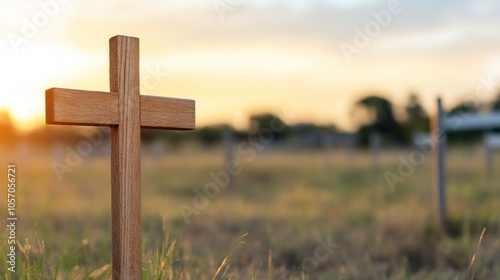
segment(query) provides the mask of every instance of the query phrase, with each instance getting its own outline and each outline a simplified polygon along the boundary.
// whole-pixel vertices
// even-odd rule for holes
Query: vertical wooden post
[[[139,57],[139,40],[135,38],[122,36],[116,36],[110,39],[110,84],[111,92],[118,92],[118,126],[111,126],[111,168],[112,190],[112,252],[113,258],[112,267],[113,279],[141,279],[142,265],[141,206],[141,197],[140,193],[141,177],[140,171],[141,167],[140,150],[140,126]]]
[[[437,113],[434,124],[433,140],[436,150],[437,179],[437,191],[436,189],[437,198],[438,225],[442,230],[446,230],[446,185],[445,162],[445,142],[446,141],[442,140],[447,138],[441,136],[446,134],[446,130],[444,126],[444,122],[445,116],[442,106],[441,98],[438,98],[437,103]]]

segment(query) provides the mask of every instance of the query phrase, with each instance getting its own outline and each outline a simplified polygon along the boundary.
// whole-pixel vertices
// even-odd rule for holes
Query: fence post
[[[486,133],[484,137],[485,155],[487,171],[488,176],[491,177],[493,174],[493,152],[494,152],[492,143],[490,141],[491,134],[487,133]]]
[[[379,133],[375,132],[370,135],[370,149],[372,160],[372,168],[374,173],[378,173],[380,169],[380,165],[381,141],[381,137]]]
[[[233,163],[235,159],[234,150],[234,134],[232,129],[229,125],[223,129],[223,142],[225,158],[225,163],[224,168],[225,168]],[[234,172],[228,172],[229,174],[229,187],[231,188],[236,186],[236,179],[233,173]]]
[[[436,153],[437,175],[437,191],[436,189],[437,198],[438,225],[442,231],[446,229],[446,185],[445,162],[445,149],[446,129],[444,126],[445,114],[442,107],[442,102],[441,98],[438,98],[437,103],[437,114],[434,123],[434,132],[432,136],[435,147]]]

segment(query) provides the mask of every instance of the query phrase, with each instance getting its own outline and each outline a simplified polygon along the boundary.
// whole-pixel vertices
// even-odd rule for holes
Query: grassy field
[[[370,156],[365,152],[358,152],[352,160],[343,153],[333,154],[328,158],[321,152],[298,153],[270,152],[261,153],[254,160],[241,156],[237,158],[241,169],[234,186],[219,189],[218,193],[201,201],[187,221],[180,208],[193,207],[193,198],[214,180],[209,173],[224,170],[223,151],[194,151],[189,149],[166,155],[162,160],[155,160],[145,153],[142,172],[143,248],[143,279],[500,279],[500,234],[499,230],[500,196],[499,175],[487,177],[480,148],[471,150],[453,149],[448,157],[448,186],[449,234],[443,234],[438,231],[435,220],[433,159],[429,158],[392,191],[384,178],[385,171],[398,172],[398,155],[407,156],[408,151],[384,152],[379,170],[372,169]],[[73,172],[64,174],[62,183],[57,179],[51,166],[52,158],[41,153],[33,152],[26,158],[10,157],[16,161],[18,170],[17,205],[17,264],[15,276],[6,270],[7,228],[3,225],[0,261],[0,279],[109,279],[111,255],[110,222],[110,181],[109,160],[107,156],[87,157]],[[6,217],[6,206],[2,197],[0,216],[3,224]],[[480,242],[482,229],[486,232]]]

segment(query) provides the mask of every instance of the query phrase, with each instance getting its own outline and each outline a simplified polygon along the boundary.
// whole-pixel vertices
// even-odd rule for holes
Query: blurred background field
[[[69,1],[55,0],[4,1],[0,14],[0,170],[15,162],[18,172],[17,276],[7,273],[6,210],[4,195],[0,195],[0,279],[109,279],[111,255],[111,196],[109,129],[45,126],[45,90],[54,87],[103,91],[109,91],[109,38],[119,34],[140,38],[140,94],[196,99],[196,130],[191,132],[142,131],[143,279],[500,279],[499,201],[500,136],[496,135],[496,148],[484,149],[490,133],[500,132],[500,127],[490,126],[446,134],[447,211],[446,232],[437,227],[434,149],[429,148],[429,134],[437,131],[431,124],[438,114],[437,97],[451,119],[485,124],[479,115],[495,115],[487,122],[500,125],[500,2],[488,0],[397,1],[375,0],[266,0],[252,1],[218,0]],[[229,186],[218,188],[212,172],[222,175],[229,160],[236,162],[239,173]],[[418,164],[408,163],[416,151],[422,154]],[[208,199],[204,188],[215,188]],[[5,187],[6,180],[0,175],[0,185]]]
[[[224,188],[186,222],[179,205],[192,205],[196,192],[213,180],[209,173],[224,170],[224,148],[217,144],[213,148],[185,147],[178,149],[165,149],[159,158],[149,146],[143,148],[142,193],[144,254],[143,265],[145,279],[214,279],[268,279],[473,279],[495,279],[499,274],[500,240],[499,235],[500,191],[498,173],[489,177],[484,166],[484,152],[481,146],[466,147],[458,146],[450,147],[448,155],[448,205],[450,220],[450,232],[442,235],[436,227],[434,163],[431,155],[402,183],[396,184],[393,192],[383,176],[386,171],[397,172],[399,155],[406,157],[413,149],[406,148],[386,150],[381,154],[380,165],[375,171],[371,153],[366,149],[358,149],[353,153],[342,149],[326,151],[321,149],[288,150],[268,147],[251,159],[238,153],[234,157],[241,166],[241,173],[235,177],[235,184]],[[62,182],[58,180],[51,165],[55,158],[46,151],[33,149],[27,159],[13,153],[5,158],[14,158],[18,169],[18,275],[26,279],[108,279],[110,275],[111,246],[110,225],[110,183],[109,156],[104,152],[85,157],[74,171],[65,173]],[[483,229],[486,229],[472,268],[471,264]],[[2,271],[5,267],[6,242],[2,242]],[[317,251],[323,243],[336,243],[331,249]],[[1,210],[1,220],[5,222],[5,211]],[[7,234],[4,226],[1,234]]]

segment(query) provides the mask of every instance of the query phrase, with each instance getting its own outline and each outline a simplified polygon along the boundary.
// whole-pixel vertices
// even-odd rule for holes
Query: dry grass
[[[144,279],[471,279],[494,279],[500,272],[497,262],[500,256],[500,235],[499,231],[500,193],[497,176],[490,178],[485,174],[482,157],[478,153],[456,150],[448,157],[450,235],[441,235],[435,226],[434,217],[432,160],[428,160],[391,193],[383,177],[384,172],[397,170],[397,155],[407,153],[394,151],[384,154],[379,172],[373,172],[368,154],[359,152],[351,163],[343,154],[330,158],[328,167],[322,153],[264,153],[249,163],[243,155],[238,159],[242,166],[242,173],[236,177],[237,187],[222,189],[198,215],[193,215],[187,224],[177,206],[182,203],[190,206],[194,195],[193,188],[201,189],[212,180],[209,171],[219,172],[223,165],[222,151],[169,153],[164,160],[156,161],[146,156],[143,163],[143,197]],[[71,173],[66,174],[62,183],[58,182],[50,166],[52,158],[42,155],[18,162],[18,190],[18,277],[25,279],[109,279],[111,251],[110,228],[110,189],[109,160],[104,157],[88,158]],[[337,246],[330,252],[321,251],[321,241],[330,238]],[[0,270],[6,269],[2,253]],[[0,278],[14,279],[7,273]],[[481,245],[480,255],[478,240],[480,235]],[[237,239],[247,233],[243,240]]]

